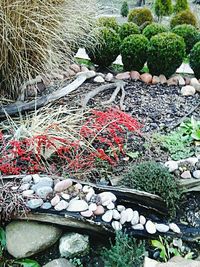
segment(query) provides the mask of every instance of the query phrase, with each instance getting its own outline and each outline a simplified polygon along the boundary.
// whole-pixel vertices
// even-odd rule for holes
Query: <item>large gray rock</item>
[[[89,247],[89,238],[87,235],[83,235],[76,233],[66,233],[60,240],[60,242],[59,249],[61,257],[67,257],[65,258],[81,255],[81,256],[87,254]]]
[[[58,258],[60,259],[56,259],[50,262],[43,266],[44,267],[73,267],[73,265],[67,260],[63,258]]]
[[[15,258],[23,258],[28,257],[44,250],[54,244],[60,237],[62,233],[60,229],[51,225],[43,224],[35,222],[30,221],[26,222],[20,221],[14,221],[9,224],[6,228],[6,240],[8,252]]]

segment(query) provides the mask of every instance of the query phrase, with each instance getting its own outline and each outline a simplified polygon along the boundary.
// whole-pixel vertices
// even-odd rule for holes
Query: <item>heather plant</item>
[[[65,0],[56,1],[50,0],[36,0],[32,1],[16,0],[2,0],[0,7],[0,38],[1,42],[0,55],[0,93],[8,97],[17,98],[23,83],[39,74],[50,74],[59,68],[65,58],[65,65],[69,64],[74,54],[74,43],[76,46],[84,46],[88,41],[87,36],[93,27],[94,4],[93,0],[80,1],[76,0],[71,1]]]

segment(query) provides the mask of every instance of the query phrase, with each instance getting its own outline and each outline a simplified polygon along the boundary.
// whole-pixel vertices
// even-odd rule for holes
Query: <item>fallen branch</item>
[[[13,115],[17,113],[22,113],[28,111],[36,110],[46,105],[67,95],[78,88],[80,86],[88,79],[95,77],[96,73],[93,71],[86,71],[88,72],[83,72],[77,75],[76,79],[71,83],[65,87],[57,90],[52,93],[48,95],[43,96],[31,101],[26,103],[24,102],[17,102],[0,108],[0,118],[2,118],[6,117],[6,114],[11,115]]]

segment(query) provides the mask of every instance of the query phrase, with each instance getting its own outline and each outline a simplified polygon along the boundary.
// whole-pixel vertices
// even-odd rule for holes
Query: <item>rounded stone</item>
[[[106,211],[104,215],[103,214],[102,219],[103,221],[109,223],[107,222],[111,222],[112,218],[113,212],[112,210],[107,210],[109,211]]]
[[[110,82],[112,81],[114,77],[112,73],[107,73],[105,77],[105,81]]]
[[[29,190],[30,186],[30,184],[28,183],[24,184],[22,184],[19,188],[19,190],[23,191],[28,190]]]
[[[41,208],[47,210],[51,208],[52,206],[50,202],[46,202],[42,204]]]
[[[54,190],[50,187],[48,186],[45,186],[38,188],[36,192],[37,195],[41,198],[46,199],[48,195],[52,193],[53,191]]]
[[[169,231],[169,226],[164,224],[155,224],[156,228],[156,230],[160,232],[165,233]]]
[[[149,234],[155,234],[156,232],[156,227],[154,223],[152,221],[148,220],[145,226],[146,230]]]
[[[53,185],[53,180],[51,178],[47,177],[43,177],[42,179],[41,177],[39,181],[38,179],[38,182],[34,184],[31,188],[32,190],[36,191],[40,188],[45,186],[52,187]]]
[[[35,209],[41,207],[42,203],[43,205],[43,200],[41,199],[32,199],[27,202],[27,206],[31,209]]]
[[[74,185],[74,189],[76,190],[80,190],[78,191],[82,190],[83,187],[82,186],[80,183],[78,183]]]
[[[60,202],[60,198],[57,194],[51,201],[51,205],[54,206],[55,206]]]
[[[97,207],[96,203],[91,203],[89,206],[89,210],[93,212],[97,210]]]
[[[120,220],[121,216],[119,212],[115,209],[113,211],[113,219],[118,220]]]
[[[134,211],[133,213],[133,217],[131,221],[131,224],[134,225],[138,224],[139,222],[139,212],[138,211]]]
[[[69,200],[70,199],[70,195],[65,193],[61,193],[61,197],[65,200]]]
[[[132,209],[131,208],[127,208],[126,210],[127,216],[127,222],[131,222],[132,218],[133,220],[134,213]]]
[[[71,179],[66,179],[61,181],[60,181],[55,185],[54,190],[57,192],[61,192],[67,189],[71,186],[72,186],[73,183]]]
[[[169,226],[170,229],[174,232],[179,234],[180,232],[181,234],[181,231],[179,227],[174,223],[170,223]]]
[[[111,210],[115,208],[115,206],[113,202],[112,202],[107,205],[107,209]]]
[[[103,206],[99,205],[98,204],[96,211],[95,209],[94,214],[98,216],[99,215],[100,215],[104,214],[105,210]]]
[[[189,179],[193,177],[192,176],[190,172],[191,171],[185,171],[181,174],[181,178],[185,179]]]
[[[121,219],[120,217],[120,223],[123,225],[126,221],[127,223],[128,215],[126,211],[127,210],[123,210],[120,215]]]
[[[104,83],[105,82],[104,78],[99,75],[100,76],[96,76],[93,81],[96,83]]]
[[[145,225],[146,221],[146,218],[142,215],[140,215],[139,220],[140,224]]]
[[[125,208],[123,205],[117,205],[117,209],[120,213],[121,212],[126,209]]]
[[[197,179],[200,179],[200,170],[195,170],[193,173],[193,177]]]
[[[133,225],[132,228],[132,229],[137,230],[144,230],[144,225],[140,224],[135,224],[137,225]]]
[[[191,96],[195,94],[196,92],[195,88],[194,87],[190,85],[185,85],[187,86],[183,86],[181,89],[181,94],[184,96]]]
[[[87,210],[79,213],[81,214],[81,215],[86,218],[91,218],[89,217],[93,216],[93,212],[91,210]]]
[[[30,175],[26,175],[26,176],[22,178],[22,183],[30,183],[32,180],[32,176]]]
[[[118,221],[113,221],[111,224],[114,230],[117,231],[122,230],[122,226],[120,222]]]
[[[68,205],[70,204],[64,200],[61,200],[58,204],[54,206],[54,209],[57,211],[61,211],[67,209]]]
[[[175,161],[167,161],[165,164],[166,167],[168,168],[169,172],[173,172],[178,169],[178,163]]]
[[[88,205],[86,201],[82,200],[75,199],[74,201],[74,199],[69,202],[69,207],[68,205],[67,211],[75,212],[79,212],[84,211],[88,209]]]
[[[22,196],[25,197],[32,197],[34,193],[34,191],[32,190],[26,190],[22,192]]]

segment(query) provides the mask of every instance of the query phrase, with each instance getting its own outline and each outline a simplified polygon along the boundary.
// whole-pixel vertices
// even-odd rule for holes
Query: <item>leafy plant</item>
[[[173,175],[169,173],[168,169],[164,166],[159,163],[152,161],[144,162],[137,165],[132,166],[128,173],[124,175],[123,180],[122,178],[121,184],[131,188],[144,191],[161,196],[165,201],[172,216],[176,214],[176,209],[181,193],[179,188],[178,183]]]
[[[162,17],[165,16],[169,16],[172,12],[173,11],[172,2],[171,0],[156,0],[155,3],[154,7],[155,13],[159,20],[162,20]]]
[[[131,35],[132,34],[138,34],[140,33],[139,28],[140,27],[136,26],[138,25],[132,22],[125,22],[127,23],[123,23],[120,28],[119,30],[119,34],[121,39],[122,40]]]
[[[163,74],[168,77],[175,73],[176,69],[180,66],[184,58],[185,54],[185,44],[183,38],[179,36],[174,33],[166,32],[162,33],[160,33],[152,37],[149,44],[149,47],[147,63],[149,70],[152,75],[158,75]]]
[[[146,26],[142,33],[150,40],[152,36],[153,36],[159,33],[166,32],[167,30],[167,29],[164,25],[157,23],[153,23],[151,24]]]
[[[199,120],[195,120],[193,116],[192,115],[191,119],[181,123],[180,128],[184,135],[188,135],[190,137],[195,140],[200,141],[200,122]]]
[[[122,4],[121,10],[120,14],[121,12],[122,17],[127,17],[129,12],[129,7],[127,1],[124,1]]]
[[[141,8],[139,8],[131,10],[129,13],[128,18],[128,22],[132,22],[138,24],[136,25],[140,26],[146,22],[148,21],[149,22],[153,22],[153,16],[150,10],[151,9],[149,9],[145,7]]]
[[[196,43],[192,49],[189,57],[189,62],[190,66],[193,70],[196,78],[199,79],[200,79],[200,41]]]
[[[130,237],[126,234],[118,231],[116,234],[115,240],[115,244],[111,243],[111,247],[110,249],[104,248],[102,253],[102,257],[106,267],[142,267],[143,265],[143,260],[145,252],[145,246],[144,242],[138,242],[135,238],[131,237]]]
[[[124,39],[120,48],[122,58],[123,66],[124,64],[124,69],[129,70],[135,70],[140,71],[143,67],[147,59],[147,54],[149,43],[148,39],[143,35],[141,34],[134,34],[129,36]]]
[[[172,18],[170,24],[171,28],[173,28],[178,25],[185,24],[194,25],[192,26],[197,27],[197,19],[194,13],[193,13],[189,10],[185,10],[183,11],[182,11],[178,13],[174,16]]]

